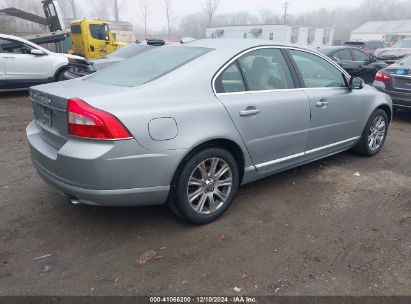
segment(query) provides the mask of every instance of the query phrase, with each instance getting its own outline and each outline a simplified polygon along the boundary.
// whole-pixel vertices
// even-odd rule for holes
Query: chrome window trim
[[[218,70],[215,74],[212,79],[212,87],[213,91],[216,96],[222,96],[232,94],[238,94],[262,92],[265,93],[280,91],[298,90],[317,89],[347,89],[347,87],[340,87],[330,88],[326,87],[312,88],[302,88],[284,89],[280,89],[257,91],[232,92],[222,93],[217,93],[215,83],[217,79],[225,70],[229,66],[236,60],[244,55],[256,50],[265,49],[280,49],[295,50],[304,52],[312,54],[317,56],[323,59],[328,62],[348,78],[347,80],[349,81],[351,77],[348,73],[337,64],[328,57],[321,53],[302,48],[295,47],[289,46],[263,45],[261,46],[253,47],[243,51],[236,55],[227,62],[221,67]],[[288,64],[287,62],[287,67],[290,68]]]
[[[280,163],[289,160],[297,158],[317,152],[336,146],[353,141],[357,140],[361,137],[357,136],[359,137],[355,137],[338,142],[307,151],[300,153],[299,153],[282,158],[274,160],[264,163],[256,165],[256,168],[259,169],[272,165]]]

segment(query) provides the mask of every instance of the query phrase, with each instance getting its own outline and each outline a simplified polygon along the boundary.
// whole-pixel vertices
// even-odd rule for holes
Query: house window
[[[244,39],[247,39],[247,33],[244,33],[243,36]]]
[[[292,30],[291,39],[291,43],[297,43],[299,39],[299,34],[300,30],[299,27],[293,27]]]
[[[328,45],[330,41],[331,37],[331,29],[324,29],[323,43],[324,45]]]
[[[274,38],[274,34],[272,33],[270,33],[269,38],[269,40],[273,40]]]
[[[307,43],[310,45],[311,44],[315,41],[315,33],[316,29],[314,28],[309,28],[308,35]]]

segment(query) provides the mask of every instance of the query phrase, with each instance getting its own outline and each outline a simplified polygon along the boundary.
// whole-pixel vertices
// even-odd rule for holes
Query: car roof
[[[317,48],[317,50],[323,53],[328,54],[332,52],[347,49],[354,49],[358,50],[357,48],[349,46],[329,46],[325,47],[321,47]]]
[[[202,39],[200,40],[195,40],[191,42],[186,43],[182,44],[185,45],[195,47],[200,47],[216,49],[232,48],[245,49],[262,46],[267,46],[290,47],[297,48],[310,49],[309,48],[302,46],[283,43],[270,40],[254,39]]]

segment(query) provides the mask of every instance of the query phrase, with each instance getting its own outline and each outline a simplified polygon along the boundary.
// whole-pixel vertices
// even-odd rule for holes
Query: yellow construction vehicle
[[[89,19],[85,19],[81,20],[75,20],[70,23],[71,29],[71,34],[73,53],[84,57],[88,59],[103,57],[112,52],[126,45],[125,43],[117,42],[112,33],[109,27],[109,23],[105,21]]]

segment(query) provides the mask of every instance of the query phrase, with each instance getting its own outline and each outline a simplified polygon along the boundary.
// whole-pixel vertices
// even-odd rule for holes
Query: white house
[[[398,40],[406,38],[411,37],[411,20],[399,20],[395,21],[380,21],[368,22],[364,24],[358,28],[352,31],[351,36],[351,40],[359,40],[363,41],[372,40],[380,40],[388,42],[394,42]]]
[[[334,34],[334,29],[330,28],[320,28],[300,26],[274,25],[243,25],[239,26],[229,26],[211,27],[206,29],[206,38],[231,38],[254,39],[259,39],[272,40],[285,43],[303,45],[315,47],[332,45]]]

